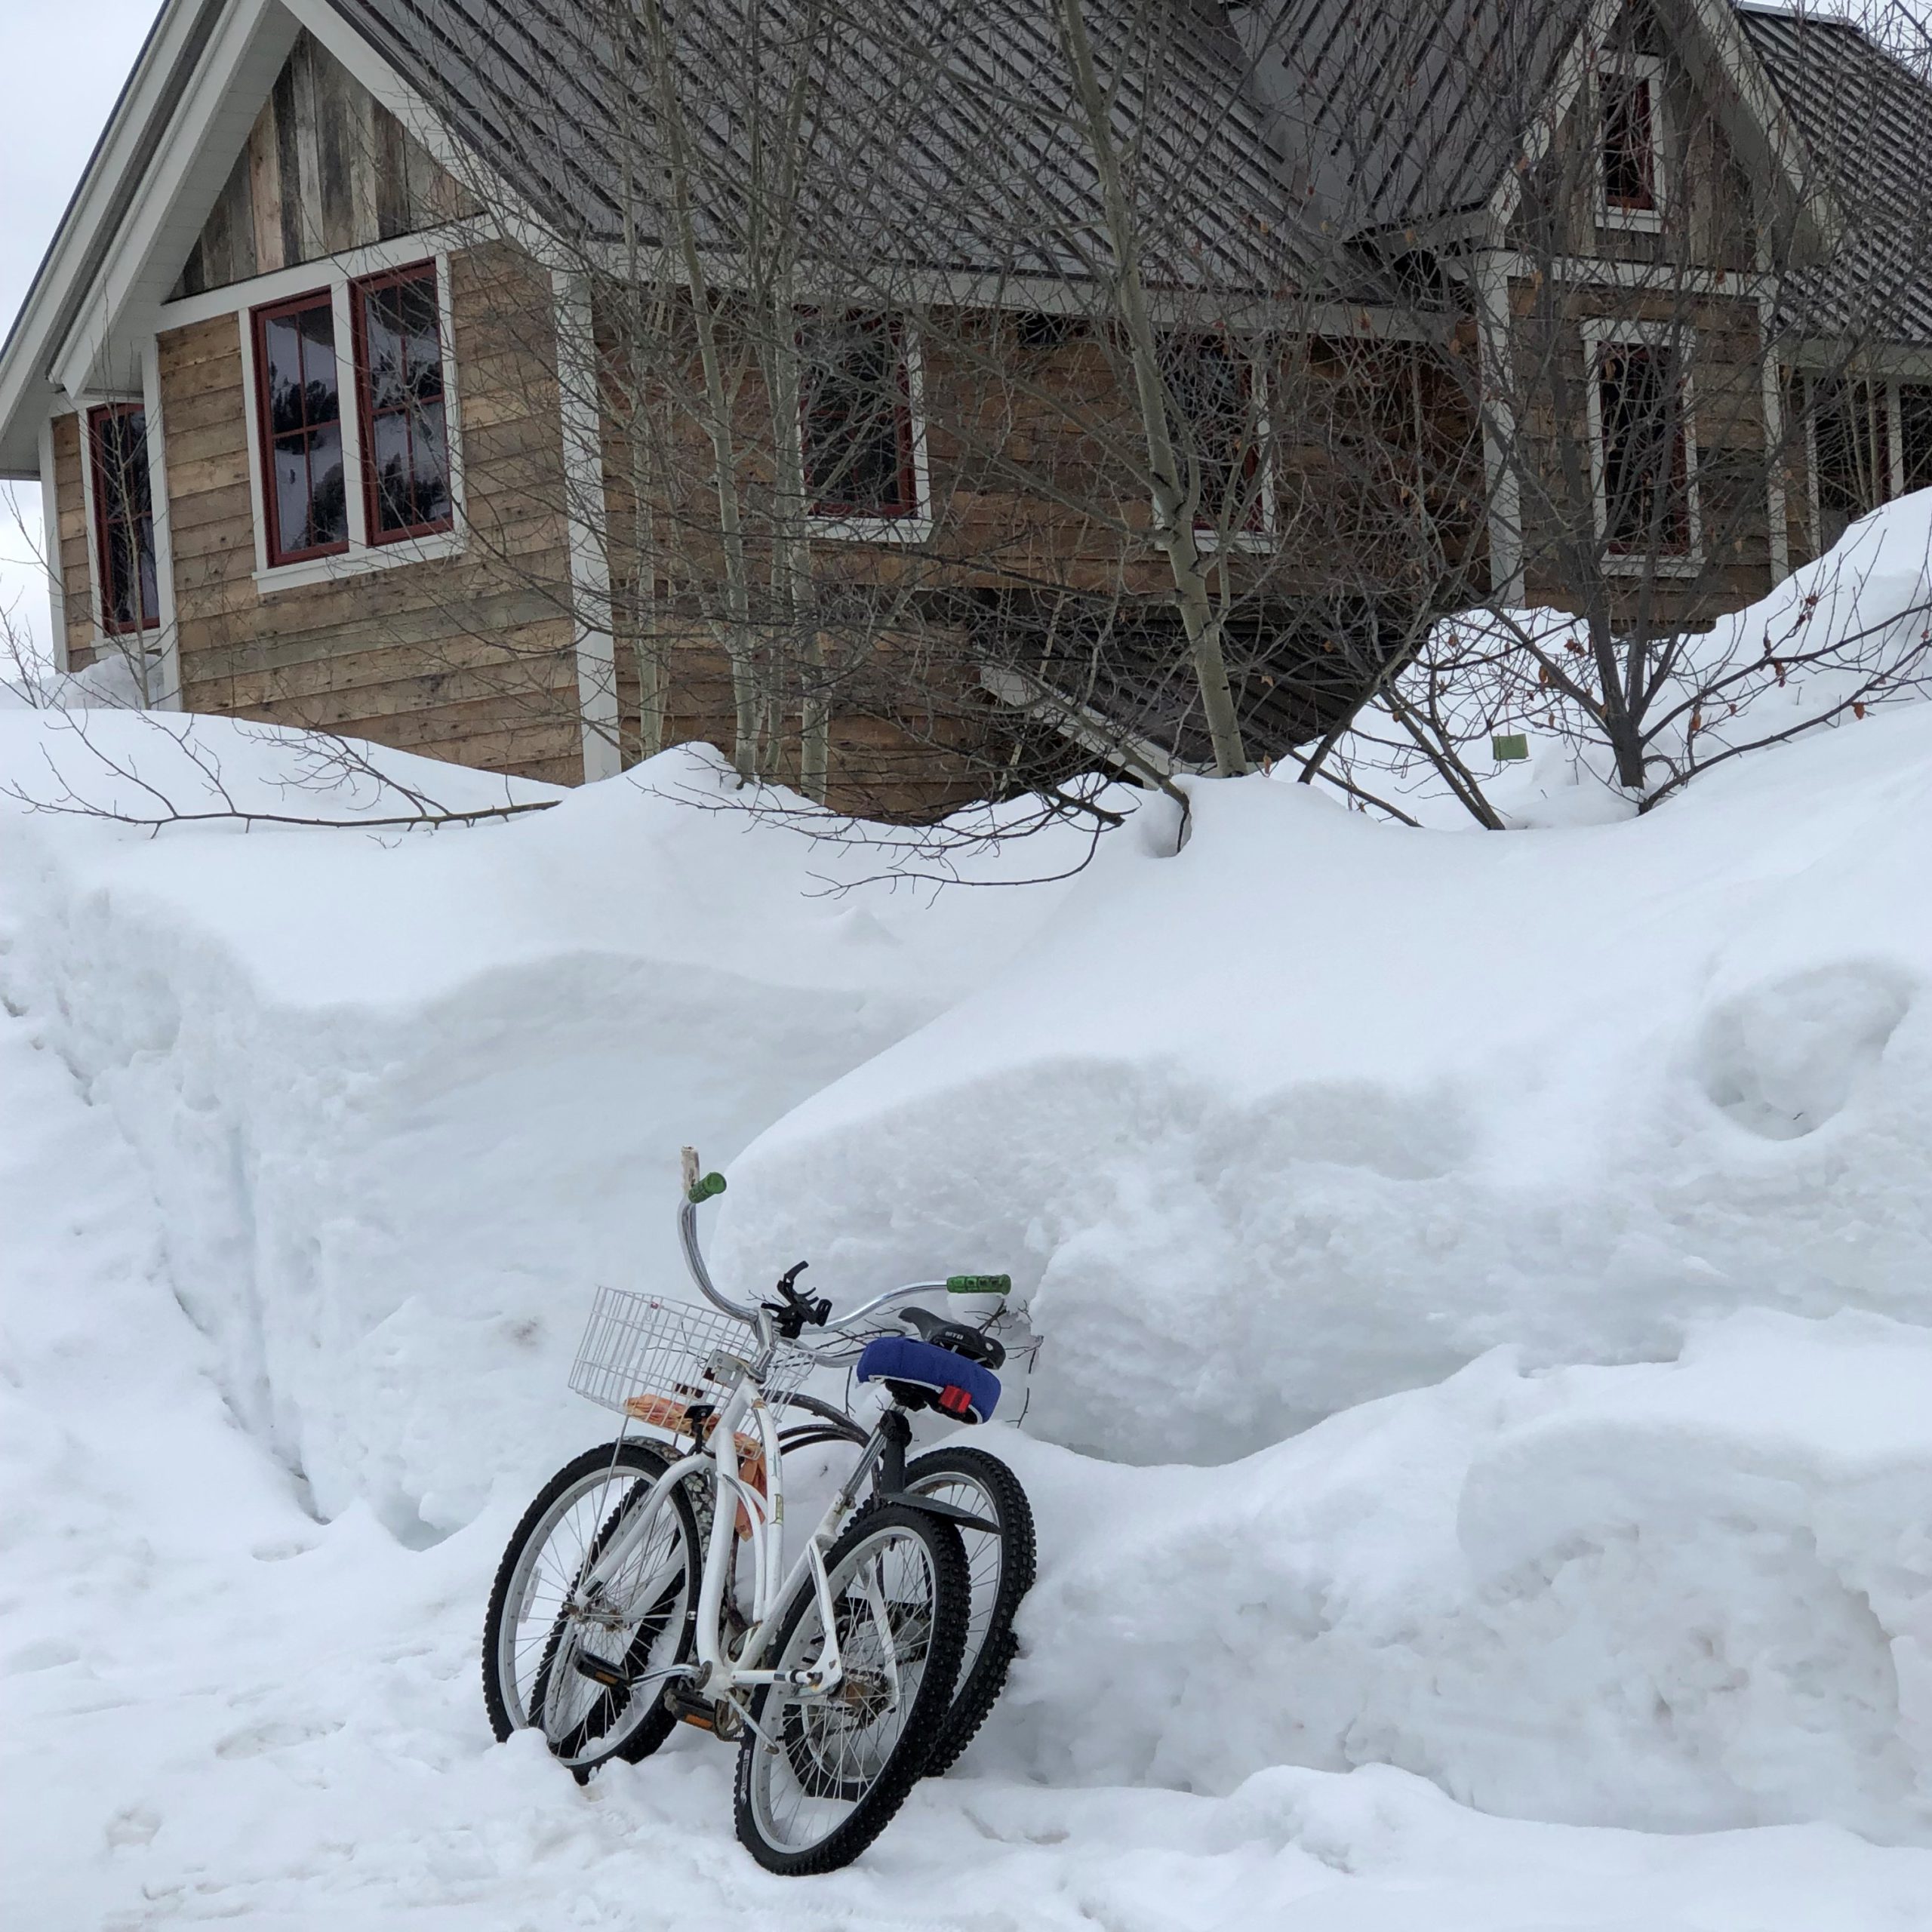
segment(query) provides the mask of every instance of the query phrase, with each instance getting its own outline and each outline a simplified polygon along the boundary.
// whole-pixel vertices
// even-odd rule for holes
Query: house
[[[1932,481],[1932,101],[1918,73],[1850,25],[1721,0],[921,0],[830,15],[801,0],[715,0],[660,14],[611,0],[168,0],[0,355],[0,475],[41,483],[56,638],[70,667],[127,653],[156,703],[334,731],[489,768],[574,783],[692,736],[847,803],[915,813],[1098,756],[1145,777],[1213,761],[1195,649],[1204,625],[1221,650],[1248,755],[1279,754],[1329,728],[1416,626],[1468,603],[1552,601],[1654,626],[1700,623],[1757,597],[1875,501]],[[1131,253],[1159,366],[1149,377],[1121,305]],[[1186,503],[1179,532],[1149,519],[1149,481],[1171,473]],[[1067,52],[1077,17],[1106,90],[1082,96]]]

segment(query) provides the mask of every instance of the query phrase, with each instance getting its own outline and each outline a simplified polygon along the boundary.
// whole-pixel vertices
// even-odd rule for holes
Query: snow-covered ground
[[[1932,713],[1904,712],[1751,761],[1639,823],[1494,838],[1381,829],[1267,780],[1211,789],[1184,852],[1155,806],[1072,881],[1002,891],[822,888],[878,863],[670,798],[717,788],[691,752],[525,818],[434,834],[127,828],[0,811],[0,1898],[6,1923],[122,1928],[220,1917],[272,1927],[857,1926],[1525,1929],[1932,1926],[1932,1040],[1919,991],[1932,976]],[[909,1272],[1012,1266],[1045,1340],[1023,1427],[989,1429],[1036,1500],[1043,1559],[1009,1694],[958,1772],[924,1788],[859,1866],[819,1881],[768,1878],[731,1840],[728,1752],[694,1734],[581,1790],[530,1743],[491,1743],[475,1675],[488,1577],[518,1512],[550,1467],[602,1432],[562,1382],[592,1284],[671,1286],[669,1199],[681,1140],[732,1171],[720,1261],[750,1280],[802,1254],[844,1296]],[[60,719],[0,712],[0,776],[48,796],[49,759],[98,798],[134,795]],[[192,728],[239,798],[288,808],[288,744],[208,720]],[[177,793],[203,783],[151,720],[94,713],[93,744]],[[464,807],[555,795],[398,758],[397,773]],[[975,860],[981,878],[1055,869],[1026,844]]]

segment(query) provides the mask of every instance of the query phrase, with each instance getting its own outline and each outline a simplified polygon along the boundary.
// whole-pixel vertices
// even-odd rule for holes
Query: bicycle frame
[[[710,1425],[709,1441],[673,1462],[653,1485],[645,1506],[620,1531],[583,1581],[591,1586],[621,1574],[631,1554],[651,1531],[677,1485],[710,1473],[713,1506],[695,1614],[696,1663],[659,1674],[667,1678],[681,1672],[703,1694],[728,1700],[749,1721],[737,1693],[781,1681],[810,1697],[827,1694],[843,1680],[843,1665],[823,1553],[835,1540],[885,1447],[883,1429],[874,1429],[851,1471],[788,1571],[784,1566],[783,1457],[776,1418],[748,1364],[739,1364],[735,1383]],[[826,1635],[816,1662],[804,1669],[774,1670],[758,1663],[780,1617],[809,1575]],[[740,1511],[749,1531],[751,1591],[747,1628],[737,1660],[728,1654],[724,1635],[724,1608],[736,1559]],[[755,1429],[766,1472],[764,1491],[745,1479],[739,1460],[738,1436]],[[637,1596],[647,1599],[663,1580],[655,1575],[641,1585]]]

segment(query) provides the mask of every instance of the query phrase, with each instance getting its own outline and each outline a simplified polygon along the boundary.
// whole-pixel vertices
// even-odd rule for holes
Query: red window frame
[[[267,560],[272,567],[343,554],[350,548],[347,529],[341,541],[291,549],[282,546],[278,496],[275,484],[275,431],[269,391],[269,358],[266,351],[266,327],[270,321],[321,308],[330,312],[331,343],[334,346],[333,292],[326,288],[256,308],[251,314],[251,346],[254,358],[257,438],[261,466]],[[348,451],[343,438],[338,347],[336,425],[347,488]],[[305,414],[304,432],[326,426],[325,423],[308,423]]]
[[[872,519],[897,521],[917,517],[921,512],[910,389],[909,359],[903,322],[899,316],[888,313],[846,318],[848,322],[875,324],[884,331],[894,352],[896,392],[893,410],[897,460],[897,473],[900,501],[897,505],[866,504],[827,497],[811,497],[808,512],[814,518],[831,520]],[[799,415],[801,463],[809,490],[811,462],[811,383],[809,368],[800,384]],[[818,311],[801,311],[800,349]]]
[[[372,547],[448,532],[454,528],[454,485],[448,427],[448,388],[439,281],[435,262],[429,260],[361,278],[349,285],[353,358],[356,383],[366,542]],[[385,288],[417,282],[428,284],[435,315],[435,334],[439,374],[436,404],[442,415],[445,491],[451,509],[445,515],[388,531],[381,528],[379,482],[374,459],[376,419],[380,415],[401,414],[412,420],[409,432],[412,468],[414,448],[414,406],[408,401],[379,411],[375,407],[366,337],[365,297]]]
[[[146,509],[137,509],[126,499],[124,476],[109,477],[104,458],[101,429],[106,421],[137,416],[143,419],[142,437],[143,453],[146,448],[145,405],[139,401],[124,401],[94,405],[87,413],[87,432],[94,499],[94,533],[100,627],[105,635],[130,635],[159,626],[158,564],[155,545],[151,483]],[[139,609],[134,619],[120,619],[114,610],[112,533],[116,526],[125,526],[134,532],[131,549],[134,576],[133,590]],[[156,580],[155,605],[150,609],[140,565],[144,553]]]
[[[1654,213],[1658,211],[1657,78],[1653,74],[1614,69],[1601,76],[1601,160],[1605,206],[1619,211]],[[1627,171],[1637,179],[1632,191],[1612,190],[1613,168]],[[1621,115],[1614,115],[1610,95],[1614,89],[1626,105]]]

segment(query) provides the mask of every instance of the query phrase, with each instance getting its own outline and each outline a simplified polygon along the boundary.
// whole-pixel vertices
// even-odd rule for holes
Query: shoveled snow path
[[[820,1881],[781,1882],[758,1871],[731,1838],[728,1753],[694,1735],[581,1791],[534,1743],[491,1744],[476,1690],[475,1635],[489,1571],[522,1497],[500,1494],[478,1521],[430,1550],[408,1550],[361,1508],[325,1525],[303,1513],[297,1484],[232,1423],[208,1372],[211,1356],[171,1294],[162,1220],[131,1153],[40,1037],[33,1014],[0,1017],[0,1889],[10,1921],[63,1929],[238,1918],[254,1927],[537,1928],[586,1926],[1092,1927],[1152,1932],[1245,1922],[1350,1932],[1506,1932],[1512,1927],[1798,1928],[1932,1926],[1932,1853],[1878,1848],[1825,1826],[1677,1838],[1521,1823],[1469,1812],[1403,1772],[1266,1770],[1224,1798],[1147,1789],[1035,1788],[961,1774],[924,1788],[857,1868]]]

